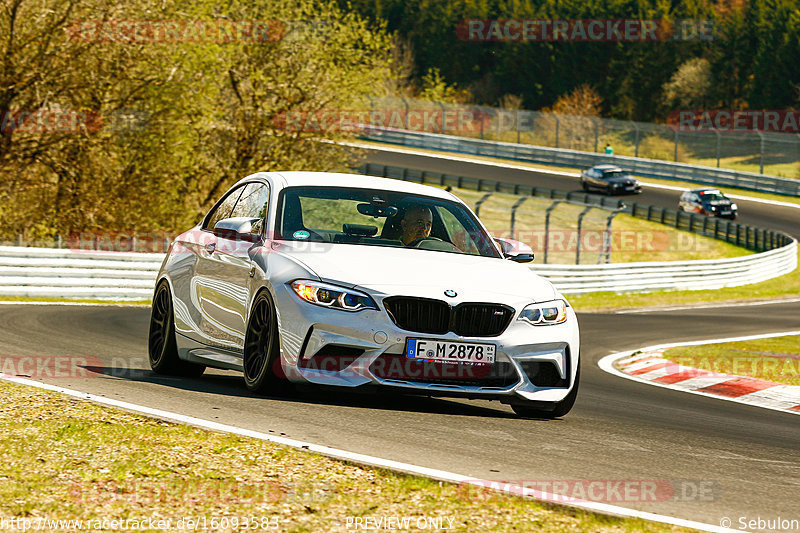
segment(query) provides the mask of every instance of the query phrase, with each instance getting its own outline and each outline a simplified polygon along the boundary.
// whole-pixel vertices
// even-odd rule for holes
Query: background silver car
[[[432,396],[456,396],[504,401],[522,416],[564,416],[574,405],[579,383],[579,332],[574,311],[553,286],[521,263],[533,259],[531,249],[516,241],[492,239],[480,221],[457,197],[441,189],[394,180],[347,174],[288,172],[255,174],[240,181],[226,193],[197,226],[175,238],[158,275],[153,302],[149,342],[150,363],[155,372],[199,376],[206,366],[243,371],[246,386],[252,391],[276,394],[294,382],[343,387],[379,387]],[[408,241],[408,223],[420,211],[427,235]]]

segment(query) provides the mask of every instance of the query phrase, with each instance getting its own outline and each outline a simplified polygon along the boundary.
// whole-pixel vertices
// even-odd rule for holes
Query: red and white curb
[[[652,346],[636,350],[612,354],[601,359],[598,364],[604,371],[629,379],[675,390],[796,414],[800,414],[800,386],[794,386],[748,377],[703,370],[678,364],[662,356],[668,348],[750,340],[791,335],[800,335],[800,330],[732,338],[717,339]]]

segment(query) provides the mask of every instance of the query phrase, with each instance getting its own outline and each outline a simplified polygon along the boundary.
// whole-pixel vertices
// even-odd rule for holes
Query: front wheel
[[[246,333],[243,357],[244,380],[247,387],[251,392],[260,393],[282,394],[288,391],[289,387],[287,380],[276,374],[275,369],[280,368],[280,343],[275,306],[268,290],[263,290],[256,298],[253,304]]]
[[[176,375],[191,377],[200,376],[204,371],[206,366],[179,360],[175,334],[172,297],[168,283],[163,279],[157,287],[153,297],[148,343],[149,360],[152,370],[159,374]]]
[[[554,402],[551,409],[546,409],[538,407],[534,407],[524,404],[511,404],[512,409],[519,417],[526,418],[551,419],[564,416],[572,409],[576,400],[580,379],[580,360],[579,362],[573,387],[565,398],[558,402]]]

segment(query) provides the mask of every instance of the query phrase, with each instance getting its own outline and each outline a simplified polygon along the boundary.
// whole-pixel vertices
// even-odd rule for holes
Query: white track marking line
[[[784,303],[795,303],[800,302],[800,298],[793,298],[789,299],[783,299],[762,301],[750,302],[741,302],[713,304],[692,305],[668,307],[655,307],[638,309],[620,310],[615,312],[615,314],[655,313],[660,312],[686,310],[720,308],[756,306],[771,305],[776,305]]]
[[[171,412],[108,398],[18,377],[0,373],[0,379],[11,382],[51,391],[140,414],[182,423],[209,430],[229,433],[262,440],[322,454],[334,458],[426,477],[457,484],[468,484],[512,495],[531,497],[537,500],[578,508],[605,514],[636,518],[712,532],[730,532],[735,530],[715,525],[630,509],[608,504],[583,500],[535,490],[527,487],[499,482],[491,482],[441,470],[424,467],[357,453],[272,435]]]
[[[341,145],[379,151],[403,153],[440,159],[477,164],[488,166],[544,173],[569,177],[579,178],[581,173],[570,172],[533,167],[509,163],[496,162],[446,154],[433,154],[419,150],[403,147],[375,146],[349,142],[340,142]],[[792,208],[800,209],[800,204],[756,198],[737,194],[725,194],[730,198],[738,200]],[[640,182],[649,187],[683,192],[695,188],[701,187],[701,184],[688,184],[682,187],[649,182],[645,179]]]
[[[666,384],[650,381],[639,376],[630,375],[615,368],[614,363],[619,360],[629,357],[635,352],[648,352],[658,350],[665,350],[672,347],[695,346],[718,343],[743,341],[794,335],[800,335],[800,330],[746,336],[675,343],[656,345],[628,351],[613,353],[602,358],[597,364],[603,370],[613,375],[635,381],[655,386],[697,395],[774,410],[790,414],[800,415],[800,411],[790,411],[784,408],[768,405],[760,405],[746,400],[748,395],[737,397],[728,397],[684,388],[671,384]]]

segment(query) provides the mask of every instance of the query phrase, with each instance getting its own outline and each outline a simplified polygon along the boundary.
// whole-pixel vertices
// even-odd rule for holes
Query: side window
[[[220,204],[215,207],[209,215],[201,229],[208,230],[212,230],[217,222],[226,218],[230,218],[231,214],[236,203],[243,190],[244,187],[238,187],[229,193]]]
[[[267,185],[260,183],[251,183],[246,186],[239,199],[230,216],[235,217],[259,218],[260,222],[252,226],[252,233],[261,233],[268,206],[269,194],[269,189]]]

